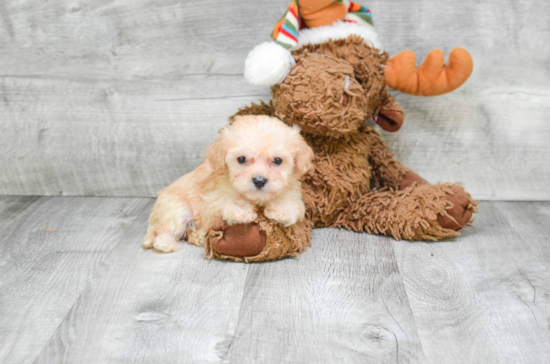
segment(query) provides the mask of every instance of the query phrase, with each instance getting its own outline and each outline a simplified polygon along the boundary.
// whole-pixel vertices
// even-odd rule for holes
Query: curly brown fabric
[[[276,116],[288,123],[299,125],[304,132],[324,136],[341,137],[347,134],[357,132],[373,115],[377,115],[383,106],[393,101],[384,82],[383,65],[388,60],[388,55],[366,45],[360,37],[354,35],[344,40],[329,41],[315,45],[307,45],[293,52],[297,63],[282,84],[272,87],[273,103],[276,110]]]
[[[275,117],[276,112],[273,106],[273,102],[271,100],[268,105],[264,101],[260,100],[260,105],[252,103],[250,106],[246,106],[242,108],[240,108],[238,112],[233,115],[229,118],[231,124],[235,119],[235,118],[239,116],[256,115],[266,115],[271,117]]]
[[[320,135],[337,137],[354,132],[362,125],[366,123],[367,117],[365,110],[367,106],[366,98],[359,83],[355,79],[353,69],[348,63],[333,56],[314,53],[306,53],[299,57],[297,63],[283,83],[272,88],[273,100],[278,117],[290,124],[299,125],[304,132]],[[347,106],[343,106],[344,99]],[[344,88],[347,83],[349,88]]]
[[[374,186],[378,188],[384,187],[389,187],[397,190],[403,177],[411,171],[411,170],[404,166],[397,160],[393,158],[393,153],[391,153],[386,150],[387,144],[374,129],[368,128],[366,135],[371,148],[371,153],[369,159],[373,169],[373,180]]]
[[[354,133],[342,138],[321,137],[309,134],[304,134],[305,139],[312,148],[315,155],[314,168],[302,178],[302,189],[304,202],[306,206],[306,215],[317,227],[328,226],[347,205],[370,190],[371,166],[369,162],[370,144],[363,134]]]
[[[446,198],[447,194],[454,195],[453,189],[461,186],[457,184],[420,185],[416,184],[401,191],[396,191],[389,189],[374,191],[361,197],[352,205],[347,208],[338,218],[332,226],[337,227],[342,227],[359,232],[365,231],[372,234],[392,235],[395,239],[420,240],[430,240],[434,241],[458,235],[456,231],[442,227],[438,222],[438,216],[448,216],[447,211],[454,206]],[[468,193],[468,211],[477,212],[477,204]]]
[[[388,88],[385,82],[384,75],[384,67],[390,56],[386,52],[382,52],[365,44],[362,38],[356,35],[351,35],[349,38],[332,41],[332,40],[320,44],[312,45],[307,45],[292,53],[298,59],[304,55],[310,53],[314,53],[333,56],[347,63],[353,67],[355,81],[361,86],[362,92],[366,96],[367,106],[364,111],[367,119],[377,114],[384,104],[394,101],[388,92]]]

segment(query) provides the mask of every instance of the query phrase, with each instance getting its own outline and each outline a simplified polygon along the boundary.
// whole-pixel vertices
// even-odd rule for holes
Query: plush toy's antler
[[[431,96],[440,95],[454,90],[461,86],[471,75],[473,68],[473,61],[469,52],[461,48],[454,48],[449,55],[449,61],[447,65],[444,64],[444,55],[442,51],[438,49],[433,50],[429,52],[424,61],[417,69],[416,64],[416,57],[413,51],[407,50],[400,53],[388,60],[385,71],[385,80],[388,86],[396,90],[406,93],[421,96]]]

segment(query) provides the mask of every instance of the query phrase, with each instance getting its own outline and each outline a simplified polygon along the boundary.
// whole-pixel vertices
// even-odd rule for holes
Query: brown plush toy
[[[293,1],[272,34],[276,42],[259,45],[250,54],[246,63],[245,77],[253,84],[272,87],[273,102],[268,105],[264,103],[243,108],[236,115],[264,115],[276,116],[288,124],[301,126],[303,136],[315,152],[314,169],[305,176],[302,183],[307,216],[315,227],[343,227],[354,231],[390,235],[397,239],[420,240],[437,240],[453,236],[470,222],[478,204],[459,184],[431,184],[400,163],[386,149],[387,145],[367,122],[371,117],[385,130],[393,132],[399,130],[404,120],[404,112],[388,92],[388,86],[400,91],[416,95],[429,96],[450,92],[464,83],[472,72],[473,64],[469,53],[462,49],[452,50],[447,66],[443,61],[443,53],[438,50],[430,52],[421,66],[416,68],[414,52],[405,51],[390,59],[383,50],[372,25],[371,11],[348,1],[325,1],[301,0]],[[279,232],[275,239],[273,233],[278,227],[264,218],[256,224],[227,227],[221,221],[210,234],[206,255],[238,260],[249,253],[257,261],[298,254],[303,250],[292,248],[291,236],[309,236],[309,226],[296,226],[292,232]],[[272,247],[278,244],[280,248],[275,252]]]

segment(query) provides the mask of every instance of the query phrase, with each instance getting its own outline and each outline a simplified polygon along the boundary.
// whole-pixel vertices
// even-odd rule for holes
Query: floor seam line
[[[223,363],[224,361],[229,363],[229,359],[231,354],[231,348],[236,338],[238,331],[239,325],[241,321],[242,316],[242,312],[244,301],[245,293],[248,286],[249,278],[251,269],[250,268],[250,263],[245,263],[247,267],[247,276],[246,274],[245,282],[242,293],[239,308],[238,317],[236,321],[235,330],[234,334],[228,347],[226,357],[221,359]]]
[[[496,203],[492,203],[497,209],[502,216],[507,222],[508,224],[519,237],[524,246],[528,249],[548,274],[550,274],[550,269],[541,261],[540,260],[537,254],[533,251],[531,247],[526,241],[522,235],[516,228],[510,219],[508,219],[504,213]],[[517,262],[516,265],[517,267]],[[519,266],[518,269],[519,271]]]

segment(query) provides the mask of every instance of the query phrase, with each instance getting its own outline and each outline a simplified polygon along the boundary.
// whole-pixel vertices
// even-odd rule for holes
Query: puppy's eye
[[[281,158],[277,157],[275,157],[273,161],[274,164],[279,165],[284,161]]]
[[[246,158],[243,156],[241,156],[237,158],[238,163],[243,164],[246,162]]]
[[[358,77],[355,77],[355,80],[360,84],[362,84],[361,78],[360,80]]]

